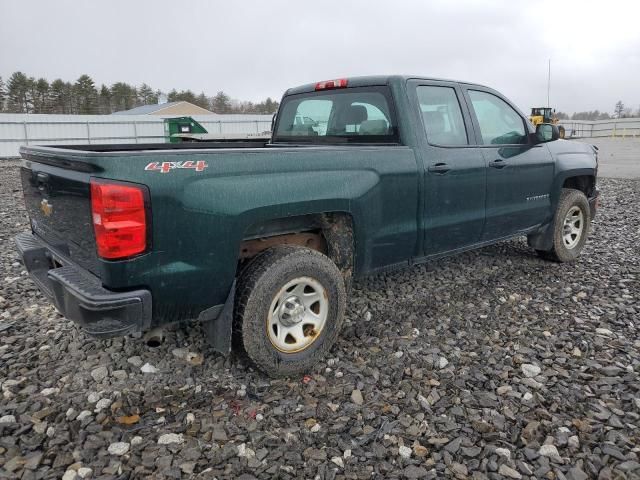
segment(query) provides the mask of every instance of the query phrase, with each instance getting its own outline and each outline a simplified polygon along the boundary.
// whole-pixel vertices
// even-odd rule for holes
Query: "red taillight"
[[[345,78],[341,79],[329,80],[316,83],[315,88],[316,91],[320,90],[324,90],[340,88],[346,88],[349,81]]]
[[[91,179],[91,200],[93,221],[98,255],[106,259],[115,259],[129,257],[144,252],[147,247],[147,230],[144,194],[142,187],[103,182]]]

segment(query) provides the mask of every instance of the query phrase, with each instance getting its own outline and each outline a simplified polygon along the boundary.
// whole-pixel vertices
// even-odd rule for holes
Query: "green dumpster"
[[[179,143],[184,140],[179,135],[190,134],[204,134],[208,133],[206,129],[191,117],[177,117],[173,118],[164,118],[164,128],[166,141],[170,143]]]

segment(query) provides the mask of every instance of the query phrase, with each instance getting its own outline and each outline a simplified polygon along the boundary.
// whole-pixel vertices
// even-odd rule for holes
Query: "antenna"
[[[548,73],[547,92],[547,107],[550,108],[550,87],[551,67],[551,61],[549,57],[548,64]]]

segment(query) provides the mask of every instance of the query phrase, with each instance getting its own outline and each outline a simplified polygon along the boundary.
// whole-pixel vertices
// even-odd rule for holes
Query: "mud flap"
[[[528,235],[527,240],[529,246],[537,250],[546,251],[550,251],[553,247],[553,240],[554,224],[555,223],[551,222],[546,225],[542,227],[537,231]]]
[[[205,329],[208,343],[218,352],[224,355],[228,355],[231,351],[232,341],[232,331],[236,281],[234,280],[230,290],[229,294],[221,311],[217,318],[204,322],[203,328]]]

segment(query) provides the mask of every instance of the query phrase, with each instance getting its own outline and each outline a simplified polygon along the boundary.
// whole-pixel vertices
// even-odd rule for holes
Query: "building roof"
[[[112,113],[112,115],[140,115],[161,114],[161,111],[179,105],[193,107],[195,115],[196,114],[214,113],[203,108],[186,101],[176,101],[174,102],[170,102],[159,104],[144,105],[131,109]]]

